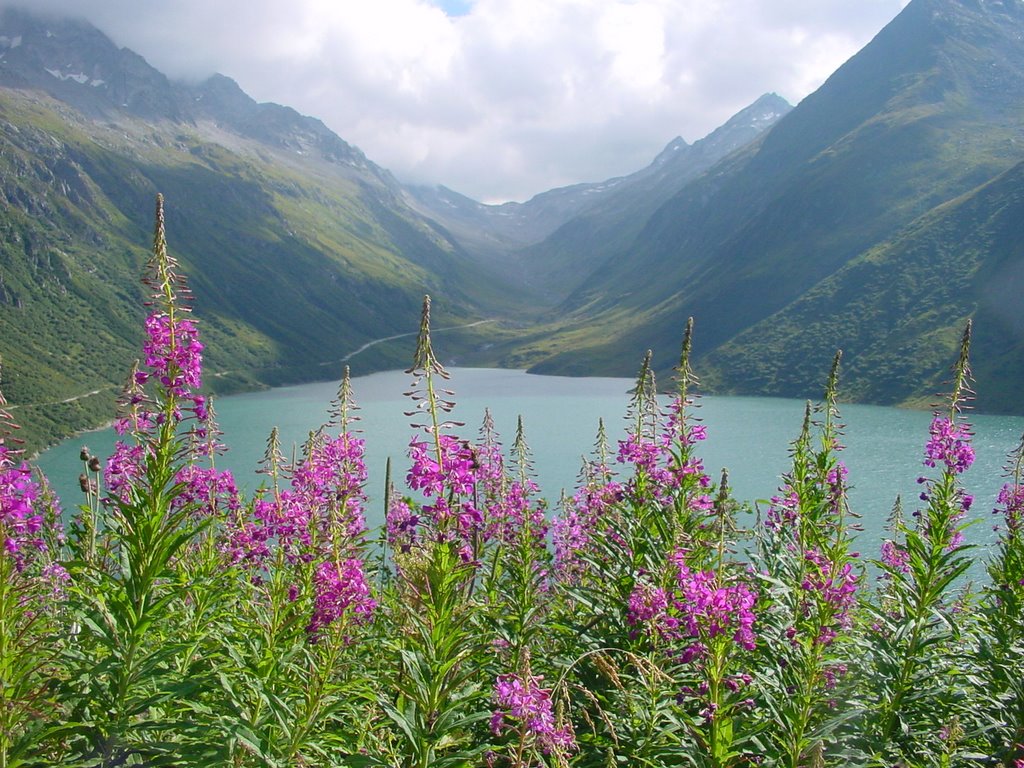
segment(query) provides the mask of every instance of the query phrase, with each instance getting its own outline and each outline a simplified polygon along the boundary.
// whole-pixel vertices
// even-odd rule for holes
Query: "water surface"
[[[611,378],[574,378],[531,375],[521,371],[453,368],[450,383],[457,405],[450,418],[466,423],[455,432],[465,438],[476,439],[486,408],[490,409],[504,446],[511,446],[518,416],[522,416],[539,483],[546,497],[555,505],[562,489],[571,494],[583,457],[592,451],[600,417],[604,419],[612,443],[623,435],[631,380]],[[917,478],[925,472],[922,461],[931,415],[925,412],[864,405],[844,405],[841,409],[845,426],[843,459],[850,470],[851,505],[862,517],[866,538],[876,543],[897,495],[901,495],[907,515],[919,506]],[[737,498],[753,503],[772,497],[787,466],[789,445],[800,431],[805,403],[788,398],[701,397],[695,413],[707,427],[708,439],[697,448],[715,481],[726,466]],[[214,404],[229,452],[217,464],[233,470],[241,486],[253,490],[261,479],[254,473],[272,427],[279,427],[283,447],[300,446],[325,420],[337,383],[316,383],[220,398]],[[356,426],[366,439],[371,526],[381,522],[381,501],[386,459],[392,458],[395,483],[400,485],[407,470],[406,449],[413,431],[405,414],[413,405],[405,395],[411,378],[402,372],[385,372],[352,379],[361,419]],[[1002,480],[1002,467],[1024,431],[1024,417],[973,415],[977,463],[965,476],[966,488],[977,497],[973,511],[981,522],[970,530],[969,539],[982,544],[994,540],[990,514]],[[116,437],[108,429],[69,440],[44,453],[38,460],[69,508],[78,502],[79,451],[84,442],[95,455],[108,456]],[[873,555],[877,545],[864,541],[865,556]]]

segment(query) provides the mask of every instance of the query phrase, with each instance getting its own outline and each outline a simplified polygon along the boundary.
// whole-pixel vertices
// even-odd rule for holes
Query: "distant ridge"
[[[525,202],[486,206],[446,188],[413,187],[408,190],[419,210],[442,223],[467,250],[488,262],[504,263],[506,273],[518,275],[547,303],[562,298],[610,252],[613,245],[633,236],[657,207],[716,162],[753,141],[793,108],[777,94],[765,94],[703,139],[690,144],[676,136],[648,166],[632,174],[594,183],[583,183],[544,192]]]
[[[913,273],[896,270],[910,258],[910,244],[926,239],[965,242],[966,233],[983,231],[996,212],[984,206],[985,195],[953,219],[939,215],[945,206],[999,178],[1024,158],[1024,2],[913,0],[876,38],[753,144],[718,163],[663,204],[627,242],[621,242],[558,309],[552,329],[575,342],[552,354],[558,339],[516,351],[518,359],[532,359],[536,372],[593,372],[630,374],[637,349],[654,348],[659,369],[669,370],[686,317],[697,318],[697,350],[707,383],[720,391],[815,397],[833,349],[844,346],[845,385],[850,395],[885,402],[923,401],[940,382],[964,319],[977,314],[979,338],[997,339],[1006,351],[991,380],[979,382],[979,406],[1020,411],[1022,404],[1009,395],[1008,375],[1020,368],[1019,328],[986,313],[983,275],[1020,257],[1007,239],[973,245],[973,275],[949,274],[949,280],[965,286],[955,301],[946,291],[916,295],[921,280],[943,280],[948,259],[916,259]],[[876,287],[903,285],[915,300],[898,300],[894,292],[871,296],[872,285],[857,282],[853,265],[877,258],[886,253]],[[881,307],[889,329],[870,345],[860,348],[856,318],[864,304]],[[796,322],[797,309],[838,281],[845,288],[815,302],[814,322]],[[563,253],[582,247],[586,236],[562,244]],[[1009,315],[1023,310],[1020,294],[1010,299]],[[945,229],[908,235],[913,228],[941,226]]]

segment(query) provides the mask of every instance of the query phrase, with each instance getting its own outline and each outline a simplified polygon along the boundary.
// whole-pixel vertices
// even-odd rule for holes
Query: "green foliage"
[[[725,472],[715,488],[697,452],[707,428],[694,417],[693,322],[687,322],[671,402],[659,399],[649,352],[640,367],[615,473],[602,424],[579,490],[550,519],[531,479],[531,460],[522,421],[506,460],[488,415],[477,442],[458,438],[454,396],[432,346],[429,298],[424,301],[412,374],[417,435],[410,444],[409,497],[390,492],[383,550],[371,564],[363,518],[363,443],[350,428],[356,410],[350,381],[343,379],[329,424],[310,435],[300,458],[285,462],[275,433],[267,441],[266,485],[245,501],[214,462],[218,432],[207,399],[195,391],[201,366],[197,331],[177,262],[167,253],[161,198],[145,283],[150,291],[143,364],[134,368],[120,402],[123,439],[106,465],[83,451],[85,500],[64,536],[52,499],[15,457],[12,414],[0,406],[0,766],[389,766],[401,768],[492,766],[741,766],[908,765],[1017,767],[1024,756],[1021,740],[1024,664],[1021,449],[1012,454],[1000,503],[1006,528],[989,566],[991,583],[978,590],[961,583],[972,551],[959,540],[968,501],[958,478],[974,458],[963,412],[970,397],[970,323],[962,336],[947,408],[934,416],[924,454],[923,506],[912,525],[897,514],[876,566],[882,577],[876,590],[867,589],[853,551],[838,407],[840,354],[835,356],[821,404],[808,407],[780,493],[750,530],[741,529]]]

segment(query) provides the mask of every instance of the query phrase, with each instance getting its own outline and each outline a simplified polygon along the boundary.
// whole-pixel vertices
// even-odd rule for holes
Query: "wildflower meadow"
[[[143,279],[151,294],[140,361],[127,380],[115,426],[121,440],[109,458],[82,451],[81,499],[58,499],[18,450],[13,419],[0,405],[0,766],[390,766],[394,768],[610,766],[998,766],[1024,768],[1024,443],[1009,457],[998,498],[999,543],[982,552],[964,542],[971,500],[960,479],[974,459],[967,413],[971,396],[968,324],[944,404],[921,439],[919,498],[895,503],[884,541],[859,543],[842,451],[839,353],[820,400],[794,428],[790,466],[768,506],[741,516],[726,476],[708,477],[699,453],[708,426],[695,418],[697,380],[691,369],[692,321],[685,330],[669,407],[662,405],[647,355],[632,392],[627,438],[611,446],[601,426],[574,493],[551,503],[540,498],[522,425],[506,448],[488,416],[477,430],[454,421],[452,383],[432,349],[427,298],[410,375],[408,464],[388,474],[384,528],[367,529],[363,434],[357,430],[357,399],[346,371],[327,422],[293,456],[270,434],[257,491],[244,496],[216,460],[222,449],[213,406],[201,392],[203,347],[184,279],[165,242],[162,201],[158,199],[153,253]],[[988,578],[970,583],[964,573],[980,560]]]

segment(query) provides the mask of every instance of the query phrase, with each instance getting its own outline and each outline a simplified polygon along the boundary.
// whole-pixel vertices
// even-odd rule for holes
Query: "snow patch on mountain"
[[[84,73],[63,73],[59,70],[47,68],[44,70],[52,76],[62,81],[71,80],[80,84],[84,84],[90,81],[90,77]],[[104,81],[100,80],[95,80],[90,84],[97,85],[102,85]]]

